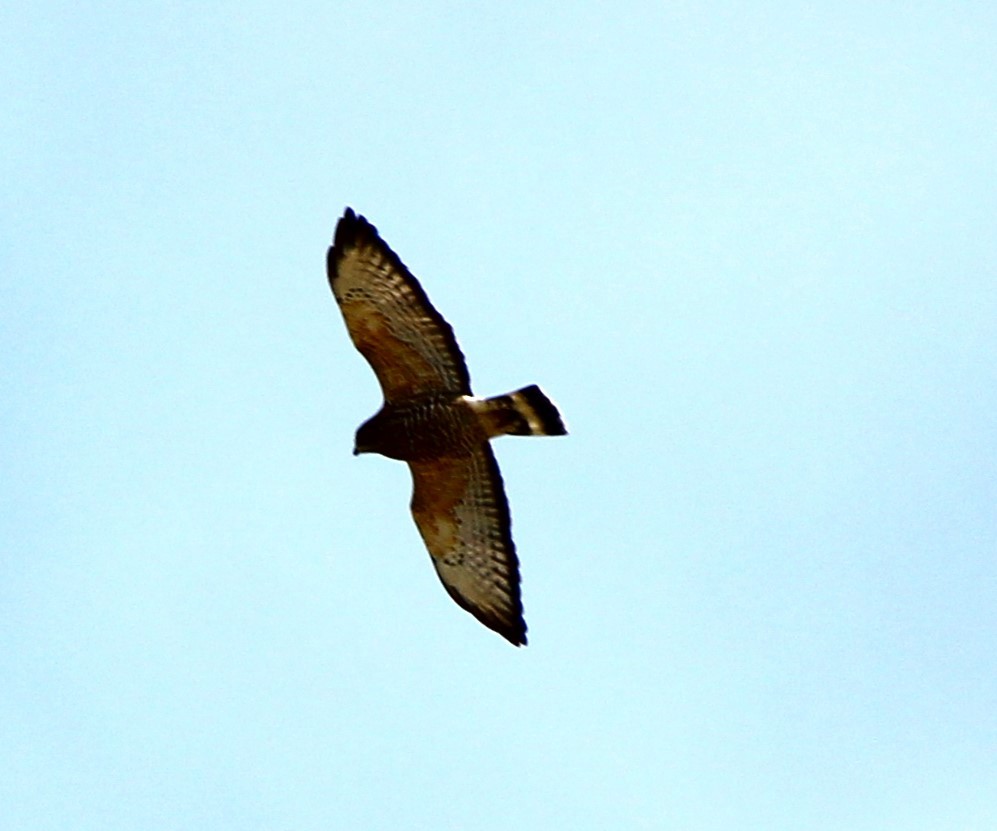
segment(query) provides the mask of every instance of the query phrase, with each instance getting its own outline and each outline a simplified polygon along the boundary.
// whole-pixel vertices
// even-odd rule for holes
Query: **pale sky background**
[[[97,3],[8,3],[0,13],[0,278],[2,285],[0,433],[0,828],[4,831],[311,831],[320,829],[934,831],[997,829],[997,7],[994,3]],[[375,377],[350,344],[323,274],[325,249],[346,204],[369,216],[453,325],[481,395],[539,381],[562,406],[571,437],[497,442],[522,563],[530,646],[518,651],[453,605],[438,582],[408,512],[410,477],[402,464],[350,454],[354,428],[380,404]]]

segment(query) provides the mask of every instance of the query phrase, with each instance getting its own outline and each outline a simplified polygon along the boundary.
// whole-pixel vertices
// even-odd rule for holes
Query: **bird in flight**
[[[564,435],[567,431],[556,406],[536,384],[488,399],[472,395],[467,366],[450,326],[431,303],[417,280],[380,236],[374,225],[348,207],[337,225],[327,257],[328,279],[353,343],[373,369],[383,392],[383,406],[356,431],[354,454],[376,453],[408,463],[413,479],[411,511],[442,584],[456,603],[516,646],[527,644],[521,597],[519,565],[511,535],[509,510],[502,479],[488,440],[501,435]]]

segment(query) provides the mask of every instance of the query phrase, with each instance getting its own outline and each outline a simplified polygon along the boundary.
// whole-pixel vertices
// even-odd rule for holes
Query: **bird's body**
[[[501,476],[488,440],[499,435],[562,435],[567,432],[556,407],[536,385],[491,398],[473,397],[467,368],[451,328],[430,303],[420,285],[369,222],[348,209],[339,222],[327,260],[329,281],[353,342],[375,370],[385,398],[381,409],[357,429],[354,454],[371,452],[407,462],[413,477],[412,513],[441,580],[453,600],[515,645],[526,644],[526,627],[522,612],[518,562],[511,536],[509,512]]]
[[[430,394],[416,397],[394,404],[387,404],[359,428],[354,452],[374,452],[396,460],[411,461],[437,457],[466,455],[488,438],[480,419],[473,409],[467,396],[447,394]]]

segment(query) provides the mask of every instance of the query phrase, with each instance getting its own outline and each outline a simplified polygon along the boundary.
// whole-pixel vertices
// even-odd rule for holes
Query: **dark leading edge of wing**
[[[455,359],[455,370],[459,377],[461,394],[471,395],[470,377],[463,354],[458,345],[452,328],[432,304],[419,282],[390,247],[380,236],[377,228],[362,215],[358,215],[348,206],[336,227],[333,243],[327,253],[327,274],[331,286],[335,283],[339,264],[347,252],[353,249],[373,248],[377,250],[409,287],[415,300],[422,308],[422,313],[438,328],[440,336],[444,339],[448,350]]]

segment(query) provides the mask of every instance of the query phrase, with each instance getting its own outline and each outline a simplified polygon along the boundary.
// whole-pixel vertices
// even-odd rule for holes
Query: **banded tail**
[[[490,437],[502,435],[545,436],[567,435],[567,431],[556,406],[537,385],[531,385],[510,393],[476,401],[475,408]]]

